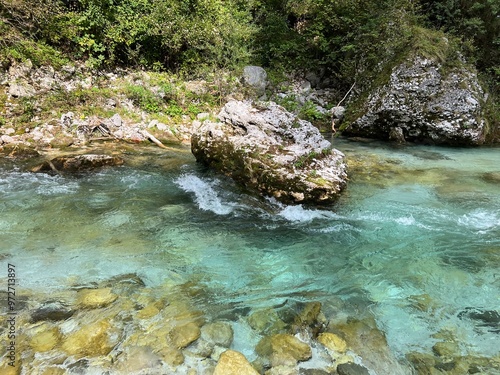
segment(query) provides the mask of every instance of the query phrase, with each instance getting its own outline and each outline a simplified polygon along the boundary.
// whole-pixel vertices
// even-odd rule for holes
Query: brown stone
[[[167,364],[173,367],[175,367],[179,366],[183,364],[185,359],[183,354],[182,351],[176,348],[166,346],[161,349],[159,353]]]
[[[39,352],[43,352],[51,350],[59,344],[61,337],[59,330],[54,327],[37,333],[31,338],[30,345],[34,351]]]
[[[89,356],[89,357],[103,355],[107,355],[112,350],[113,345],[108,334],[111,329],[111,325],[109,321],[105,320],[101,320],[89,325],[83,327],[77,331],[69,335],[63,343],[62,348],[68,355],[72,355],[78,358]]]
[[[435,354],[440,357],[451,358],[460,356],[460,350],[459,346],[456,342],[446,341],[444,342],[439,342],[434,345],[432,349]]]
[[[327,332],[323,333],[322,333],[318,336],[317,341],[324,345],[325,347],[331,351],[341,353],[345,353],[347,349],[347,345],[346,341],[339,336],[335,334]]]
[[[62,368],[58,367],[49,367],[45,369],[41,375],[63,375],[67,374],[66,370]]]
[[[268,336],[262,339],[258,344],[256,348],[257,353],[262,356],[272,358],[276,362],[280,361],[279,357],[281,356],[283,360],[282,362],[287,363],[287,359],[291,357],[295,359],[295,361],[304,361],[310,359],[312,356],[311,348],[305,343],[301,341],[297,338],[289,334],[277,334],[272,336]]]
[[[186,324],[179,326],[174,327],[170,333],[169,337],[174,346],[178,348],[184,348],[199,338],[201,334],[201,331],[198,325],[194,321]]]
[[[153,304],[150,304],[142,309],[137,313],[137,317],[140,319],[147,319],[151,318],[156,315],[160,312],[158,308]]]
[[[221,354],[220,358],[215,368],[214,375],[257,375],[259,374],[252,366],[245,357],[244,355],[236,351],[228,350]]]
[[[117,295],[111,292],[111,288],[103,288],[99,289],[83,289],[78,292],[77,303],[80,308],[93,309],[107,306],[114,302],[118,297]]]
[[[317,323],[318,317],[321,311],[321,302],[308,302],[300,312],[294,319],[294,324],[300,326],[311,326]]]

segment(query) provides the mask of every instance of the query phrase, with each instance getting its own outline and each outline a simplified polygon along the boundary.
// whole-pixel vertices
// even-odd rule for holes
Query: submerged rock
[[[353,363],[344,363],[346,364],[341,364],[337,366],[337,371],[339,375],[369,375],[369,370],[364,367],[360,365]]]
[[[34,310],[31,314],[31,321],[34,322],[49,320],[52,321],[56,321],[65,320],[71,317],[74,313],[74,311],[63,303],[59,301],[51,301],[44,304],[38,308]]]
[[[216,375],[230,375],[234,374],[243,375],[258,375],[259,373],[253,368],[244,355],[236,351],[228,350],[221,354],[221,355],[218,363],[213,374]]]
[[[318,130],[307,121],[301,120],[278,105],[272,102],[259,107],[253,106],[250,102],[232,101],[225,105],[219,115],[220,122],[214,123],[206,120],[192,137],[192,151],[197,160],[224,173],[243,185],[287,203],[325,203],[334,201],[346,186],[347,176],[344,155],[339,151],[331,148],[331,144],[321,136]]]
[[[303,342],[293,335],[287,334],[276,334],[276,335],[265,337],[259,342],[256,348],[256,352],[261,356],[270,358],[273,363],[273,366],[280,365],[294,365],[298,361],[306,361],[312,357],[312,351],[309,345]]]
[[[215,322],[204,325],[201,329],[201,337],[207,341],[223,347],[229,347],[233,340],[233,330],[231,324],[224,322]]]
[[[116,344],[119,337],[115,333],[110,321],[104,319],[83,327],[67,336],[62,345],[62,349],[70,356],[77,358],[99,356],[108,354]]]
[[[77,301],[78,306],[84,309],[93,309],[98,308],[105,307],[109,305],[115,301],[118,297],[117,295],[111,292],[111,288],[102,288],[100,289],[83,289],[78,292]]]
[[[121,158],[107,155],[85,154],[87,155],[67,156],[57,157],[38,166],[32,169],[32,172],[80,172],[100,168],[107,166],[115,166],[122,165],[125,161]]]
[[[345,353],[347,350],[347,345],[346,341],[337,335],[332,333],[326,332],[319,335],[317,340],[328,349],[332,351],[332,352]]]
[[[394,68],[387,83],[371,92],[366,100],[361,106],[361,115],[345,129],[344,134],[350,135],[383,139],[392,139],[398,142],[410,141],[425,142],[440,144],[475,145],[484,143],[486,125],[481,104],[484,98],[484,93],[478,81],[476,72],[459,59],[455,68],[444,68],[442,63],[437,60],[416,56],[407,60]]]

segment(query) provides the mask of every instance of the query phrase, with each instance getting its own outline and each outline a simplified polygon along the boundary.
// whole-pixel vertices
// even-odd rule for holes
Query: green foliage
[[[158,112],[162,106],[163,100],[158,96],[148,89],[141,85],[134,85],[130,84],[125,87],[125,93],[127,97],[132,100],[134,104],[143,110],[150,113]]]
[[[295,96],[295,95],[290,94],[283,97],[278,97],[274,98],[275,102],[283,107],[288,111],[294,113],[300,108],[299,104]]]
[[[287,68],[307,67],[309,69],[321,69],[347,83],[360,76],[365,78],[378,70],[379,65],[388,61],[404,47],[411,36],[410,27],[415,21],[412,0],[384,0],[375,2],[363,0],[341,0],[333,2],[328,0],[309,0],[305,1],[287,0],[266,0],[257,11],[257,21],[261,27],[256,42],[262,57],[262,62],[276,67],[283,66]]]
[[[312,123],[315,124],[319,122],[323,122],[330,117],[326,114],[321,113],[317,108],[316,104],[315,104],[311,101],[306,101],[304,105],[300,108],[299,113],[299,117]]]
[[[63,37],[51,35],[53,42],[69,44],[87,59],[88,64],[97,67],[114,64],[139,65],[159,70],[167,68],[191,74],[214,67],[234,67],[247,61],[250,55],[248,42],[253,32],[253,27],[249,21],[250,17],[243,4],[236,1],[204,0],[80,0],[76,12],[67,8],[63,16],[57,19],[59,24],[75,25],[63,30]]]

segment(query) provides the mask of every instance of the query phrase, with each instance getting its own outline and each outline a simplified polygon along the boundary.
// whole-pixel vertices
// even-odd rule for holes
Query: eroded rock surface
[[[254,106],[251,102],[229,101],[219,114],[220,122],[205,121],[192,136],[192,151],[197,160],[224,173],[243,185],[287,203],[324,203],[334,201],[346,185],[347,176],[344,155],[339,151],[331,148],[331,144],[307,121],[301,120],[278,105],[272,102]]]

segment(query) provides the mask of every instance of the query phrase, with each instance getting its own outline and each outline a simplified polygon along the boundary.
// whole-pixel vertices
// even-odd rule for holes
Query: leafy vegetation
[[[57,68],[67,63],[69,57],[83,60],[89,67],[99,69],[120,66],[175,73],[182,77],[211,79],[214,84],[205,101],[199,98],[193,103],[179,103],[173,92],[161,97],[132,85],[126,88],[126,95],[147,112],[163,111],[173,116],[197,113],[209,99],[226,97],[231,83],[218,78],[220,71],[236,71],[244,65],[251,63],[267,67],[273,77],[283,77],[283,72],[311,71],[323,78],[328,77],[340,92],[345,91],[355,82],[358,95],[366,89],[412,50],[438,59],[447,64],[453,64],[459,50],[476,66],[490,94],[489,113],[498,113],[498,99],[500,92],[500,0],[418,0],[335,0],[111,0],[46,0],[42,2],[27,0],[0,0],[0,65],[8,66],[10,61],[30,59],[34,65],[51,65]],[[293,109],[305,118],[322,121],[311,105]],[[282,103],[285,107],[294,107],[291,98],[283,98]]]

